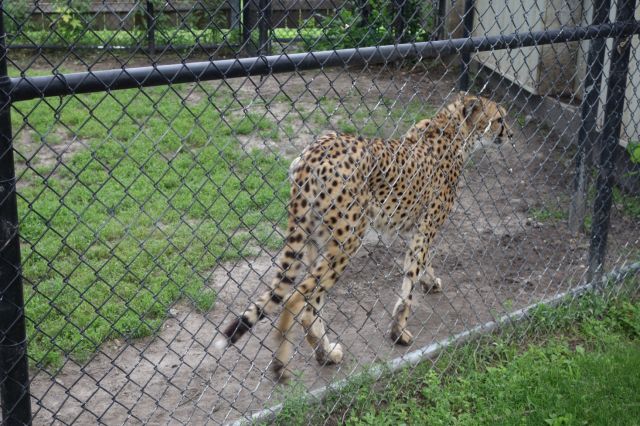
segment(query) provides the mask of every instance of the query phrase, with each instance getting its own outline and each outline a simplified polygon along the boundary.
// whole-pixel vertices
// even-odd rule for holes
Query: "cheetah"
[[[396,140],[371,139],[332,132],[320,137],[292,162],[290,169],[291,187],[285,245],[276,261],[277,272],[268,291],[258,297],[241,316],[232,321],[222,332],[221,347],[235,343],[259,321],[284,304],[276,329],[279,343],[271,368],[279,378],[285,378],[291,373],[285,369],[292,354],[291,328],[297,316],[305,330],[305,337],[321,365],[341,363],[343,356],[342,344],[329,342],[320,314],[327,292],[332,288],[361,244],[365,232],[370,225],[385,232],[392,230],[403,233],[413,233],[405,258],[401,292],[393,311],[390,338],[399,345],[410,345],[413,337],[406,327],[416,283],[421,285],[426,292],[440,292],[443,285],[428,262],[427,254],[434,237],[452,208],[461,171],[468,155],[478,147],[500,142],[513,135],[506,121],[506,109],[489,99],[460,93],[455,101],[443,108],[432,118],[419,121],[402,137]]]

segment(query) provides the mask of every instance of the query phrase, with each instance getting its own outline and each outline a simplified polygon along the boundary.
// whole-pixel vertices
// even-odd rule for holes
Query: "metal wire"
[[[133,423],[220,424],[255,419],[299,395],[333,392],[307,420],[311,423],[339,423],[347,409],[357,406],[348,384],[366,377],[384,378],[414,365],[427,354],[437,362],[441,343],[519,321],[503,333],[538,333],[528,313],[542,301],[572,301],[592,286],[612,298],[630,283],[637,290],[640,203],[639,166],[634,152],[638,126],[637,22],[633,16],[635,1],[594,2],[598,9],[578,2],[434,1],[229,0],[96,2],[60,1],[2,2],[0,93],[0,337],[3,422],[20,424]],[[327,263],[326,275],[316,275],[318,286],[342,268],[329,247],[358,229],[335,225],[351,215],[338,211],[332,223],[330,211],[371,207],[357,202],[362,194],[380,197],[388,216],[372,214],[364,223],[368,230],[339,244],[348,265],[320,306],[306,293],[306,306],[283,343],[278,341],[278,317],[304,289],[304,274]],[[445,129],[451,128],[514,133],[510,144],[484,147],[467,157],[459,182],[446,164],[455,156],[453,139],[446,139],[440,159],[430,138],[452,138]],[[449,183],[455,190],[454,205],[437,231],[405,225]],[[393,328],[405,303],[411,305],[407,328],[414,336],[409,347],[393,344],[404,335]],[[428,293],[406,291],[413,263],[435,270],[420,273]],[[490,113],[493,102],[505,109],[484,128],[473,128],[471,118]],[[457,90],[488,100],[481,109],[463,99]],[[304,193],[307,215],[294,213],[297,192]],[[325,136],[331,131],[353,136],[331,146]],[[272,283],[297,285],[290,296],[277,293]],[[323,343],[325,337],[342,345],[341,363],[333,349]],[[292,354],[284,360],[275,354],[289,343]],[[295,229],[309,233],[298,250]],[[400,225],[383,232],[377,224],[395,221]],[[274,370],[294,373],[287,385]],[[371,394],[369,403],[382,407],[383,396]],[[332,168],[313,167],[313,163],[338,160]],[[446,114],[464,104],[464,118]],[[423,118],[439,124],[419,131]],[[356,161],[349,152],[366,154]]]

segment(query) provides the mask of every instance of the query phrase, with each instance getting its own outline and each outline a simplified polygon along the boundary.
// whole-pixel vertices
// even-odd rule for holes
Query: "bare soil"
[[[20,139],[17,143],[19,144],[19,154],[16,159],[19,164],[26,166],[24,170],[32,170],[44,167],[50,170],[52,175],[54,176],[59,167],[64,167],[64,165],[75,153],[88,148],[87,142],[77,137],[70,136],[65,132],[58,130],[38,140],[35,133],[30,130],[22,130]],[[18,175],[17,186],[19,190],[28,184],[28,180],[22,179]]]
[[[572,157],[553,132],[531,122],[521,128],[514,120],[514,144],[474,155],[464,174],[456,208],[438,235],[433,251],[433,266],[445,285],[442,294],[415,294],[415,308],[408,324],[416,339],[411,347],[394,346],[388,336],[391,312],[400,288],[405,241],[398,237],[381,237],[373,231],[331,294],[322,315],[332,341],[341,342],[346,350],[344,362],[338,366],[318,366],[299,330],[294,340],[297,350],[291,366],[299,373],[297,380],[310,390],[347,376],[369,363],[390,359],[581,284],[585,278],[588,237],[569,235],[564,218],[541,218],[540,211],[567,211],[572,177]],[[127,342],[113,339],[85,366],[69,362],[53,376],[43,371],[36,372],[31,385],[36,424],[75,422],[79,424],[164,423],[220,424],[246,416],[273,405],[292,393],[287,385],[275,383],[269,371],[274,346],[271,321],[261,321],[250,336],[222,352],[212,345],[219,327],[244,310],[249,299],[263,291],[273,275],[273,254],[263,251],[259,257],[221,264],[212,272],[210,286],[218,292],[218,300],[211,312],[201,313],[182,303],[173,307],[169,318],[155,337]],[[356,93],[364,104],[375,103],[380,96],[419,96],[432,105],[442,105],[454,92],[454,77],[442,69],[417,69],[410,73],[378,68],[369,71],[339,70],[272,76],[263,80],[227,82],[253,98],[257,85],[264,97],[284,92],[294,100],[296,108],[321,96],[338,97]],[[613,213],[608,266],[622,263],[638,246],[640,230],[635,222],[617,211]],[[275,146],[284,156],[293,157],[324,129],[309,126],[308,133],[297,134],[286,148]],[[272,108],[281,116],[291,104],[273,101]]]

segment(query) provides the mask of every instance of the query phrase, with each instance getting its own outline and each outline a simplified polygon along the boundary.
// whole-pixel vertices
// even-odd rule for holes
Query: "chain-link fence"
[[[558,304],[595,289],[616,293],[640,269],[640,156],[637,35],[636,1],[538,1],[290,0],[62,1],[2,2],[0,57],[0,286],[0,330],[2,414],[5,423],[225,423],[240,420],[271,421],[291,398],[328,399],[315,422],[339,423],[354,400],[348,385],[367,376],[381,381],[467,343],[477,334],[495,332],[517,323],[535,334],[531,313],[540,303]],[[385,402],[373,392],[369,397],[378,406]]]

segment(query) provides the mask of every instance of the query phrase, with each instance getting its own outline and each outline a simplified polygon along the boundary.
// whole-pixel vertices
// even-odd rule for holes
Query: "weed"
[[[350,121],[345,119],[340,119],[338,122],[338,126],[340,131],[347,134],[356,134],[358,130],[356,126]]]
[[[613,199],[615,204],[621,209],[624,214],[636,219],[640,219],[640,196],[634,195],[626,194],[616,187],[614,187],[613,192]]]
[[[551,208],[538,208],[530,209],[529,213],[533,219],[542,222],[555,221],[566,220],[568,216],[566,211],[558,210]]]
[[[290,124],[285,124],[283,128],[283,130],[286,136],[291,139],[295,137],[296,133],[296,131],[292,125]]]

